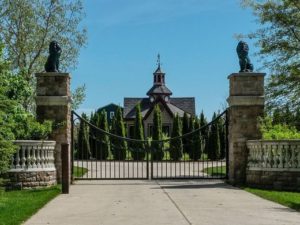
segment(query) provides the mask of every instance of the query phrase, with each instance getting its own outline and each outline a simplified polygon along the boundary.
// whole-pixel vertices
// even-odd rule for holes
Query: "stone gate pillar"
[[[50,138],[52,140],[56,140],[55,155],[55,164],[57,172],[57,180],[60,184],[62,175],[61,150],[61,144],[70,144],[71,140],[71,103],[70,80],[70,74],[66,73],[47,72],[45,73],[37,73],[36,76],[37,82],[36,95],[36,112],[38,121],[48,120],[52,120],[54,123],[54,129]],[[70,147],[68,150],[68,154],[70,154]]]
[[[241,184],[245,182],[246,178],[247,157],[248,153],[246,146],[246,141],[253,139],[261,139],[262,137],[258,125],[258,117],[263,116],[264,112],[264,73],[244,72],[234,73],[228,76],[230,83],[230,95],[227,100],[229,105],[229,132],[228,136],[229,142],[229,181],[234,184]]]

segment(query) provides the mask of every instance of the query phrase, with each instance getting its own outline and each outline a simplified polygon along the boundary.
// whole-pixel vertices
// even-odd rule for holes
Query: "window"
[[[170,126],[168,125],[163,125],[162,128],[162,133],[163,133],[168,136],[170,136]]]
[[[110,111],[110,119],[114,119],[113,118],[115,114],[115,112],[114,111]]]
[[[161,75],[159,75],[158,77],[158,81],[160,84],[161,80]]]
[[[148,124],[148,130],[147,134],[148,132],[148,137],[152,137],[153,133],[153,125],[152,124]]]
[[[134,138],[134,126],[133,125],[129,125],[129,129],[128,136],[130,138]]]

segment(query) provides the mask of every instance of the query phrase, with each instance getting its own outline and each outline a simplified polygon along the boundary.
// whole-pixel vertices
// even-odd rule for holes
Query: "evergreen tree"
[[[90,159],[91,156],[89,138],[89,133],[87,123],[82,120],[80,120],[79,130],[78,135],[78,146],[77,157],[75,158],[85,160]],[[88,121],[88,118],[85,113],[82,113],[81,117],[86,120]]]
[[[214,121],[211,125],[210,130],[208,142],[208,158],[211,160],[215,160],[220,158],[220,141],[219,134],[218,121],[215,121],[216,117],[216,113],[214,113],[213,116],[212,121]]]
[[[190,156],[190,152],[194,151],[194,134],[192,134],[185,137],[187,140],[187,141],[186,145],[183,146],[184,150],[186,147],[187,151],[187,152]],[[188,133],[193,132],[195,128],[195,118],[192,116],[190,116],[189,121],[189,129]]]
[[[136,107],[136,113],[134,127],[134,139],[143,140],[144,140],[144,131],[142,117],[141,112],[141,108],[140,104],[137,104]],[[143,160],[145,157],[145,143],[143,142],[135,142],[131,144],[133,148],[131,152],[132,156],[134,160]]]
[[[161,113],[160,109],[158,105],[155,105],[154,109],[153,124],[153,129],[152,140],[162,140],[162,126]],[[162,160],[164,156],[163,147],[163,143],[161,142],[152,142],[152,159],[155,160]]]
[[[109,136],[103,132],[99,131],[98,130],[97,141],[97,148],[96,146],[97,151],[96,155],[97,159],[104,160],[109,156],[110,150],[110,143]],[[100,113],[96,113],[98,114],[97,118],[97,127],[104,131],[108,132],[109,131],[108,126],[106,111],[104,110],[103,109]]]
[[[185,111],[182,119],[182,134],[185,134],[189,132],[190,131],[189,128],[189,118],[186,112]],[[188,153],[189,152],[189,148],[188,144],[189,140],[188,137],[183,137],[182,140],[183,147],[183,151],[184,153]]]
[[[111,137],[112,148],[112,152],[115,160],[122,160],[126,159],[127,147],[127,141],[119,138]],[[112,129],[114,134],[115,134],[121,137],[125,137],[125,128],[123,120],[122,111],[120,107],[118,107],[115,118],[113,123],[113,127]]]
[[[219,141],[220,139],[220,154],[219,158],[222,159],[224,159],[226,155],[226,135],[225,126],[225,122],[221,117],[218,121]]]
[[[89,132],[89,138],[90,136],[89,140],[91,152],[91,157],[94,158],[95,158],[95,153],[96,155],[95,151],[96,143],[96,129],[92,127],[90,127]],[[98,117],[97,113],[93,113],[93,111],[90,116],[90,123],[96,126],[97,126],[97,117]]]
[[[189,153],[191,159],[196,161],[196,160],[200,159],[202,151],[201,146],[201,130],[199,129],[200,127],[200,123],[199,119],[196,118],[195,121],[195,130],[198,130],[194,132],[192,137],[193,141],[193,151]]]
[[[170,144],[170,158],[173,160],[180,160],[183,154],[183,149],[182,138],[177,138],[175,139],[171,139]],[[171,137],[178,137],[182,135],[182,127],[180,118],[177,114],[173,120],[173,127]]]
[[[202,152],[206,153],[207,154],[209,150],[208,142],[209,136],[209,127],[205,125],[207,125],[208,124],[206,118],[205,118],[203,110],[202,111],[200,115],[200,127],[204,127],[201,130],[201,136],[204,143],[203,142],[202,148],[203,146]]]

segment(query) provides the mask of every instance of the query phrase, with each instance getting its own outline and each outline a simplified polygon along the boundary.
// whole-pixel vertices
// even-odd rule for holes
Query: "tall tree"
[[[155,105],[154,109],[153,122],[153,130],[152,139],[153,141],[158,140],[162,140],[162,124],[161,115],[161,111],[158,105]],[[155,160],[162,160],[164,156],[163,147],[163,143],[161,142],[152,142],[152,159]]]
[[[63,71],[69,68],[74,68],[77,63],[80,48],[86,44],[86,29],[82,27],[81,22],[84,16],[82,0],[71,1],[67,0],[2,0],[0,3],[0,37],[3,41],[5,45],[8,58],[12,63],[12,69],[19,71],[27,81],[34,85],[33,73],[44,71],[44,66],[48,53],[48,46],[51,41],[55,40],[62,46],[61,67]],[[73,97],[82,97],[82,88],[75,91]],[[31,105],[33,98],[24,99],[24,106]]]
[[[112,137],[111,138],[112,148],[112,152],[115,160],[122,160],[126,159],[128,146],[127,145],[127,141],[123,139],[121,139],[126,137],[125,131],[125,127],[124,125],[122,111],[120,107],[118,107],[115,118],[113,122],[113,126],[112,130],[114,134],[118,135],[121,138]]]
[[[177,161],[180,160],[183,154],[183,148],[182,139],[180,136],[182,135],[182,129],[181,120],[178,114],[177,113],[173,120],[173,127],[171,136],[172,138],[176,137],[180,137],[180,138],[172,139],[170,141],[170,148],[169,152],[170,154],[170,158]]]
[[[80,120],[79,130],[78,135],[78,147],[76,155],[76,158],[79,159],[85,160],[90,159],[91,155],[89,139],[89,134],[88,127],[85,121],[83,121],[86,120],[87,122],[88,120],[88,118],[86,114],[84,113],[82,113],[81,117],[85,120],[82,120]]]
[[[190,131],[189,128],[189,118],[186,112],[185,111],[182,119],[182,134],[185,134],[189,132]],[[188,137],[183,137],[182,139],[182,143],[184,147],[183,152],[186,153],[189,151],[188,146],[189,148],[188,144],[189,140]]]
[[[272,119],[272,123],[273,125],[282,124],[284,123],[284,119],[283,117],[282,110],[279,108],[275,108],[273,111]]]
[[[92,127],[88,127],[90,128],[89,131],[89,138],[90,136],[89,140],[91,152],[91,157],[94,158],[95,158],[96,136],[97,136],[96,133],[96,129]],[[94,125],[97,126],[97,124],[98,114],[92,112],[90,116],[90,120],[89,122]]]
[[[196,118],[195,121],[195,132],[194,132],[192,137],[193,141],[193,145],[192,152],[190,152],[190,159],[196,160],[200,159],[203,150],[201,148],[201,137],[200,122],[198,118]]]
[[[219,124],[218,120],[216,120],[216,113],[214,113],[212,119],[213,123],[211,124],[209,136],[208,143],[208,158],[211,160],[216,160],[220,158],[220,143],[219,132],[219,128],[218,124]]]
[[[300,131],[300,106],[296,111],[295,115],[295,119],[294,120],[295,124],[294,124],[297,130]]]
[[[203,143],[202,147],[203,147],[202,151],[207,154],[208,150],[208,143],[209,131],[209,127],[207,125],[208,123],[206,118],[205,117],[203,110],[202,109],[200,116],[200,127],[202,128],[201,131],[201,136],[204,143]]]
[[[15,124],[13,116],[13,112],[15,111],[17,105],[17,101],[12,99],[7,96],[10,91],[10,84],[9,79],[10,73],[9,66],[8,62],[4,60],[3,53],[3,47],[4,46],[0,45],[0,175],[6,171],[9,167],[11,158],[16,149],[12,141],[16,138],[13,132]]]
[[[285,124],[289,125],[293,125],[294,121],[293,122],[294,116],[290,109],[289,104],[286,104],[284,107],[284,111],[283,115]],[[300,76],[299,77],[300,79]]]
[[[191,134],[185,137],[187,140],[186,146],[185,144],[183,147],[185,149],[187,149],[187,152],[190,156],[191,154],[190,152],[194,151],[194,146],[195,148],[194,141],[194,133]],[[189,129],[188,133],[190,133],[194,131],[195,129],[195,125],[197,118],[193,117],[195,116],[190,116],[189,121]]]
[[[136,113],[134,125],[134,139],[144,141],[144,130],[143,123],[142,119],[141,108],[140,104],[137,104],[136,107]],[[141,160],[145,158],[145,143],[143,142],[136,142],[132,143],[132,148],[133,146],[131,153],[134,160]]]
[[[218,122],[218,129],[219,135],[220,149],[220,153],[219,157],[220,159],[224,159],[226,155],[226,135],[225,122],[223,118],[222,117],[217,120]],[[219,112],[218,115],[219,117]]]
[[[262,58],[266,67],[270,69],[271,75],[268,81],[266,92],[267,96],[267,103],[269,109],[276,107],[280,107],[289,104],[292,110],[298,107],[300,100],[300,65],[299,61],[300,55],[300,0],[270,0],[266,1],[244,0],[242,1],[245,6],[251,8],[261,25],[261,27],[255,32],[248,35],[249,38],[254,38],[258,41],[256,43],[260,48],[259,54]]]
[[[97,136],[96,157],[98,159],[103,160],[107,159],[110,153],[110,143],[109,136],[103,132],[98,130],[97,132]],[[98,114],[97,121],[97,127],[106,132],[108,132],[109,131],[107,117],[105,109],[100,112],[95,113]]]

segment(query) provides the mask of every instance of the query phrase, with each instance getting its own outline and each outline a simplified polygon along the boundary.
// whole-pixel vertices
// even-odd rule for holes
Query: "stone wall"
[[[49,186],[56,184],[56,170],[54,162],[54,152],[56,144],[55,141],[47,141],[25,140],[20,140],[13,142],[18,148],[16,152],[13,156],[11,160],[10,167],[7,174],[10,181],[7,187],[9,189],[14,189],[35,188]]]
[[[62,175],[61,170],[62,170],[61,163],[61,144],[66,143],[70,144],[71,140],[71,103],[70,80],[70,75],[67,73],[55,73],[52,72],[48,73],[36,73],[37,82],[36,111],[38,120],[42,121],[45,120],[50,120],[54,121],[56,129],[54,129],[50,139],[54,140],[56,141],[55,158],[55,164],[57,172],[57,180],[60,184]],[[70,148],[69,153],[70,155]]]
[[[247,142],[247,146],[249,153],[247,164],[247,174],[246,181],[247,185],[257,187],[264,188],[268,188],[282,190],[293,190],[300,191],[300,140],[251,140]]]
[[[246,176],[247,158],[248,154],[246,144],[247,140],[252,139],[261,139],[261,134],[258,125],[258,117],[263,116],[264,112],[264,73],[233,73],[228,78],[230,81],[230,95],[227,100],[229,105],[229,112],[228,116],[229,120],[229,132],[228,136],[229,142],[229,181],[234,184],[243,184],[246,180]]]
[[[33,188],[48,187],[56,184],[56,172],[55,170],[53,171],[32,171],[12,172],[8,172],[8,177],[10,180],[10,184],[6,187],[9,189],[28,189]]]
[[[279,190],[296,191],[300,191],[300,171],[274,171],[252,170],[247,170],[247,179],[246,181],[248,186],[260,188],[272,189]]]

